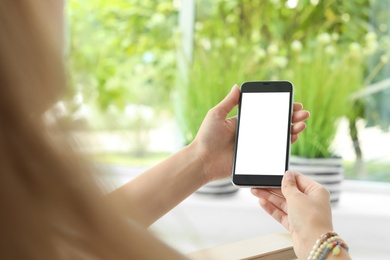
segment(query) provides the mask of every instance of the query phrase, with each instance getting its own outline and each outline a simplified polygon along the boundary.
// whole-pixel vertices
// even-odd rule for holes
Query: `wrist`
[[[309,260],[323,260],[328,259],[339,256],[339,255],[344,256],[342,255],[348,254],[348,250],[349,250],[348,246],[340,236],[336,232],[332,231],[329,231],[322,234],[316,241],[309,254],[307,258]]]
[[[314,247],[322,235],[334,229],[332,227],[326,228],[321,228],[315,225],[311,225],[317,228],[311,229],[305,229],[305,232],[297,232],[293,234],[294,245],[295,251],[299,259],[307,259]]]
[[[186,148],[187,150],[188,148],[189,155],[191,158],[195,160],[197,165],[198,165],[198,175],[203,186],[211,181],[213,181],[208,177],[210,176],[206,173],[207,163],[207,159],[205,153],[200,145],[195,140],[189,144]]]
[[[300,260],[303,256],[305,260],[309,256],[310,252],[318,239],[324,234],[333,230],[333,226],[331,216],[331,214],[318,214],[321,212],[327,212],[322,208],[321,210],[317,209],[307,213],[308,214],[306,217],[305,222],[300,222],[300,226],[295,229],[295,241],[298,245],[300,255]]]

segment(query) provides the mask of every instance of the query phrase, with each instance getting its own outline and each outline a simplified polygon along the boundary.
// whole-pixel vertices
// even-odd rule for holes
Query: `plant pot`
[[[233,185],[231,181],[231,177],[227,178],[226,178],[219,180],[213,181],[203,186],[195,192],[198,194],[220,195],[226,195],[233,194],[237,192],[239,188]]]
[[[336,203],[339,201],[341,192],[341,183],[344,178],[343,175],[342,157],[320,158],[307,158],[296,156],[291,156],[290,161],[290,170],[301,173],[316,181],[322,185],[327,188],[330,193],[330,199],[332,203]]]

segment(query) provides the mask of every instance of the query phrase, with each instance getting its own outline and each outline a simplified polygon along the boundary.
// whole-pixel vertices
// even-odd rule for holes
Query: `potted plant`
[[[180,85],[179,116],[185,140],[189,142],[194,137],[207,110],[223,98],[231,84],[254,80],[288,80],[295,85],[295,100],[303,103],[306,109],[310,110],[312,118],[307,122],[308,126],[298,142],[292,146],[292,168],[308,174],[328,187],[332,194],[332,200],[336,202],[339,198],[340,185],[342,178],[342,159],[332,151],[332,142],[337,130],[337,124],[343,117],[356,118],[355,112],[349,98],[352,93],[365,86],[368,81],[364,79],[365,71],[365,59],[376,51],[377,43],[372,34],[365,38],[365,42],[355,43],[350,39],[358,39],[366,30],[367,17],[366,13],[352,5],[346,4],[342,14],[338,5],[321,3],[317,5],[308,5],[304,3],[291,7],[267,3],[234,1],[228,4],[223,0],[214,5],[199,5],[199,20],[195,25],[195,43],[194,60],[189,69],[189,78]],[[323,169],[317,174],[297,166],[297,158],[320,158],[337,164],[334,168],[339,170],[330,182],[322,173]],[[341,36],[335,33],[317,35],[317,31],[339,32]],[[263,10],[266,15],[259,15],[259,10]],[[313,165],[320,164],[314,160]],[[332,16],[324,15],[331,12]]]
[[[285,71],[285,76],[295,84],[295,100],[299,100],[311,114],[311,119],[307,120],[307,129],[301,134],[298,142],[292,146],[292,157],[290,163],[290,169],[303,173],[327,187],[330,192],[332,202],[336,202],[340,199],[341,185],[343,178],[343,161],[340,155],[335,154],[332,145],[340,120],[344,118],[352,118],[358,115],[350,95],[358,90],[363,88],[372,75],[365,78],[365,59],[377,50],[372,48],[372,35],[368,35],[365,42],[361,44],[354,42],[346,46],[338,42],[338,37],[320,33],[314,42],[307,42],[299,51],[291,52],[288,67]],[[381,65],[385,60],[380,61]]]
[[[181,81],[178,90],[179,97],[176,103],[179,107],[176,109],[178,119],[183,137],[183,145],[189,144],[194,138],[208,110],[220,102],[230,90],[233,84],[239,84],[249,79],[253,79],[253,74],[257,73],[257,68],[253,66],[242,66],[242,64],[249,64],[251,61],[251,55],[242,48],[238,51],[234,51],[235,44],[233,40],[227,40],[219,45],[208,48],[208,44],[212,45],[215,42],[205,43],[206,39],[203,39],[196,47],[194,60],[189,69],[188,79]],[[216,194],[230,194],[235,192],[239,189],[232,185],[230,178],[214,181],[206,185],[197,191],[197,193]],[[228,116],[236,115],[237,110],[235,108]],[[229,57],[227,60],[220,57]]]

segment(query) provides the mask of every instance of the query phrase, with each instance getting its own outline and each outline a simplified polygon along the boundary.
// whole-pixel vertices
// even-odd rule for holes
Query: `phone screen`
[[[236,137],[236,142],[233,180],[241,179],[238,184],[254,186],[279,186],[281,177],[288,168],[290,149],[290,137],[292,94],[292,86],[290,82],[266,82],[267,84],[263,85],[259,82],[252,82],[248,92],[244,84],[241,89],[241,95],[239,113]],[[274,175],[277,179],[270,177]]]
[[[281,92],[271,93],[273,92],[267,92],[263,93],[242,93],[242,101],[239,133],[237,146],[236,169],[235,174],[278,175],[283,174],[285,170],[288,133],[287,125],[289,113],[289,106],[290,94]]]

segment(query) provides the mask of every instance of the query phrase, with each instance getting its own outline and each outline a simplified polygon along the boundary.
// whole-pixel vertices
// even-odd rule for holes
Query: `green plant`
[[[320,34],[317,41],[307,43],[302,49],[302,53],[294,53],[290,57],[290,64],[284,75],[295,84],[295,100],[303,103],[306,109],[310,111],[312,119],[307,120],[307,128],[300,136],[300,141],[292,147],[292,154],[298,155],[311,158],[328,157],[332,156],[331,145],[336,132],[338,121],[344,116],[349,115],[352,104],[348,99],[353,92],[363,87],[364,63],[357,44],[352,44],[349,51],[331,40],[330,35],[324,34]]]
[[[300,140],[296,145],[292,146],[292,153],[298,155],[311,158],[329,157],[334,155],[331,145],[337,129],[338,122],[343,118],[353,119],[360,115],[364,109],[361,103],[351,99],[351,95],[355,92],[368,85],[375,76],[384,66],[387,62],[387,54],[383,55],[381,58],[376,60],[377,64],[376,69],[367,75],[366,72],[367,60],[378,53],[377,40],[375,34],[369,32],[362,43],[352,42],[347,46],[338,42],[338,36],[332,40],[331,35],[325,34],[320,34],[316,41],[308,42],[302,49],[302,53],[296,53],[290,56],[290,63],[286,72],[285,76],[293,81],[296,87],[295,92],[295,100],[299,101],[304,103],[305,108],[311,112],[312,118],[307,121],[307,128],[300,136]]]
[[[222,46],[211,50],[207,51],[202,48],[198,48],[195,53],[196,57],[190,69],[187,80],[182,80],[178,89],[179,97],[177,100],[179,122],[184,136],[184,142],[187,144],[193,140],[203,119],[210,108],[214,106],[225,97],[235,83],[239,84],[247,80],[255,79],[254,75],[257,74],[257,77],[262,77],[262,73],[258,72],[256,67],[251,64],[251,57],[245,52],[245,48],[237,51],[233,50],[235,46]],[[229,116],[236,115],[236,109],[231,112]],[[229,59],[221,58],[229,56]]]
[[[316,129],[320,126],[323,135],[317,130],[306,134],[315,134],[312,139],[317,143],[305,146],[309,141],[301,141],[299,146],[292,151],[311,157],[331,155],[329,147],[335,132],[334,122],[348,111],[347,96],[362,86],[361,78],[364,73],[363,60],[349,52],[349,45],[367,30],[369,0],[359,0],[361,9],[347,2],[343,3],[334,0],[320,1],[316,4],[312,4],[308,1],[300,1],[293,7],[279,1],[251,1],[247,0],[219,1],[202,0],[198,3],[195,42],[194,60],[190,66],[188,79],[181,82],[178,89],[179,94],[179,117],[186,144],[193,139],[207,110],[213,106],[225,96],[232,84],[255,80],[290,80],[296,87],[296,100],[304,103],[306,108],[312,110],[314,120],[309,122],[309,128]],[[331,31],[338,40],[322,46],[315,43],[318,31]],[[314,106],[317,98],[326,98],[322,106]],[[341,102],[337,109],[330,104],[336,99]],[[322,126],[323,120],[331,120],[329,126]],[[320,111],[331,111],[328,115],[320,115]],[[337,97],[329,98],[337,89]],[[336,55],[331,55],[332,47]]]
[[[91,104],[102,113],[106,113],[109,108],[113,106],[123,112],[128,104],[139,105],[146,105],[156,108],[156,111],[171,111],[170,98],[176,69],[175,64],[175,45],[174,28],[176,27],[178,10],[170,0],[147,0],[143,1],[129,0],[92,0],[78,1],[70,0],[68,4],[67,15],[69,22],[69,51],[68,66],[70,73],[70,84],[76,93],[83,96],[84,103]]]
[[[96,131],[111,131],[112,136],[118,134],[131,144],[131,149],[134,155],[141,157],[149,153],[150,130],[163,121],[166,114],[172,114],[173,107],[170,101],[176,68],[175,29],[177,25],[178,6],[170,0],[86,0],[82,1],[70,0],[67,3],[67,17],[69,25],[68,52],[67,62],[69,73],[69,84],[72,90],[64,99],[63,104],[68,116],[61,119],[70,125],[75,121],[83,123],[87,122],[89,128]]]

